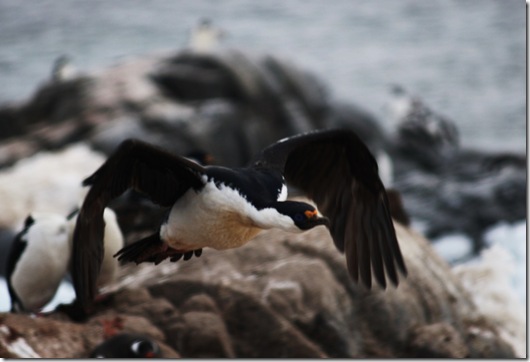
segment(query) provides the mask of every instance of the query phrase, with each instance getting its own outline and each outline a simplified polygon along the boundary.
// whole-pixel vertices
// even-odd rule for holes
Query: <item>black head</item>
[[[152,341],[148,339],[139,339],[134,341],[131,345],[131,350],[137,358],[153,358],[157,357],[159,352],[159,348],[157,344]]]
[[[308,230],[316,226],[321,225],[325,225],[329,228],[329,221],[327,218],[319,216],[316,208],[309,204],[301,202],[289,201],[279,202],[274,206],[281,214],[289,216],[297,227],[302,230]]]
[[[139,335],[135,335],[123,333],[112,337],[94,349],[90,356],[92,358],[156,358],[160,357],[160,348],[156,343],[147,337]]]

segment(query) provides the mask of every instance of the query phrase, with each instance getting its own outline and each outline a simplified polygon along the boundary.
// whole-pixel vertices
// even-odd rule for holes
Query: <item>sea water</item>
[[[224,31],[223,43],[228,46],[280,55],[315,73],[327,83],[334,97],[353,102],[376,115],[385,125],[384,106],[390,85],[400,84],[411,93],[421,96],[431,108],[454,120],[462,135],[464,145],[493,149],[506,149],[524,152],[526,139],[526,31],[525,2],[518,0],[332,0],[279,0],[257,1],[252,0],[194,1],[155,0],[147,2],[140,0],[44,0],[34,1],[0,0],[0,103],[27,98],[41,82],[49,77],[54,60],[62,54],[68,54],[77,68],[86,71],[98,69],[132,56],[138,56],[155,51],[180,49],[188,45],[191,29],[203,18],[208,18]]]

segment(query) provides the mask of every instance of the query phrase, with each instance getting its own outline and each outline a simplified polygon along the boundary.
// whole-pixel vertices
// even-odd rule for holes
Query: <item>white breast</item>
[[[13,288],[27,310],[37,312],[52,300],[62,280],[67,274],[71,256],[73,231],[75,227],[76,217],[69,221],[62,215],[55,214],[33,213],[35,221],[23,238],[27,244],[25,249],[18,262],[11,277],[11,281]],[[98,280],[98,287],[102,287],[114,281],[118,275],[119,263],[113,256],[117,251],[123,247],[123,237],[114,212],[108,208],[104,210],[105,229],[104,234],[105,252]]]
[[[53,297],[62,279],[66,274],[70,258],[71,246],[69,240],[69,229],[67,219],[58,215],[39,215],[35,217],[36,221],[31,227],[23,238],[27,245],[17,264],[11,277],[12,286],[27,310],[37,311],[44,307]]]
[[[100,288],[115,281],[118,275],[119,267],[119,263],[117,259],[113,257],[124,245],[124,239],[120,228],[117,222],[116,214],[111,209],[107,208],[104,211],[105,228],[104,231],[104,256],[98,278],[97,283]]]
[[[213,182],[208,182],[202,190],[198,193],[191,189],[183,195],[173,207],[170,213],[167,224],[163,225],[161,229],[161,238],[167,242],[173,248],[181,250],[191,250],[204,247],[210,247],[221,250],[238,247],[243,245],[257,235],[261,230],[276,227],[291,231],[298,231],[290,217],[280,214],[273,208],[258,210],[248,202],[239,192],[223,185],[218,188]]]

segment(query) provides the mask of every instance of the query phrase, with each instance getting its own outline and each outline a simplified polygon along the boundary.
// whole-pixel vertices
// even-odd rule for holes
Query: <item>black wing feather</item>
[[[163,206],[170,206],[190,188],[200,188],[204,185],[200,177],[204,172],[204,168],[192,161],[171,154],[163,150],[138,140],[125,140],[99,169],[91,176],[84,180],[83,185],[91,187],[81,207],[74,232],[73,251],[73,281],[78,301],[85,307],[91,304],[97,292],[96,283],[104,253],[103,237],[104,233],[104,225],[103,212],[108,203],[122,194],[129,189],[133,189],[148,196],[154,203]]]
[[[372,271],[381,286],[386,287],[385,271],[394,284],[398,284],[396,266],[406,276],[406,269],[397,240],[389,209],[386,191],[379,177],[377,163],[365,144],[350,130],[328,130],[313,132],[292,137],[278,142],[264,149],[255,163],[254,168],[271,167],[282,171],[287,183],[301,190],[318,205],[319,210],[330,219],[330,231],[337,249],[346,253],[348,269],[353,280],[357,281],[360,277],[365,286],[372,287]]]

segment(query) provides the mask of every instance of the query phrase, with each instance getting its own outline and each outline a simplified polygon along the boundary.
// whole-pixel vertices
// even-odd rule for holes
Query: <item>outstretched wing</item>
[[[203,186],[201,176],[204,172],[204,168],[196,163],[181,157],[176,156],[149,144],[136,140],[126,140],[117,149],[93,175],[84,180],[83,185],[91,187],[79,212],[73,239],[73,281],[78,302],[83,306],[90,306],[97,292],[96,282],[104,253],[103,237],[104,233],[104,225],[103,212],[108,203],[129,189],[133,189],[148,196],[153,202],[162,206],[170,206],[191,187],[197,189]]]
[[[365,286],[370,288],[372,284],[372,271],[381,286],[386,287],[385,270],[392,283],[398,284],[397,266],[406,276],[406,269],[397,240],[389,209],[389,203],[385,189],[379,177],[377,163],[365,144],[350,130],[327,130],[307,133],[282,140],[264,149],[253,167],[272,167],[282,171],[287,183],[301,190],[316,203],[321,213],[330,218],[330,231],[336,246],[340,251],[345,253],[349,272],[354,281],[361,279]]]

